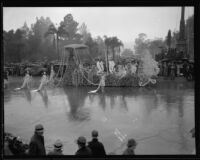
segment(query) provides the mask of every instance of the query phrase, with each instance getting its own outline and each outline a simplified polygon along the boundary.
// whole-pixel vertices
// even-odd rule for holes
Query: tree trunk
[[[109,69],[108,58],[108,47],[106,47],[106,63],[107,73],[109,73]]]
[[[56,36],[57,48],[57,55],[59,61],[59,42],[58,33]]]
[[[113,61],[115,61],[115,48],[113,46],[112,51],[113,55],[112,58],[113,56]]]

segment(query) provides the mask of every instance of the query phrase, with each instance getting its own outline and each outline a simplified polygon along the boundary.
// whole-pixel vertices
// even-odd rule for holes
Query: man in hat
[[[97,136],[98,138],[98,131],[94,130],[93,129],[91,136],[92,134],[92,141],[88,142],[88,146],[92,151],[92,155],[95,156],[99,157],[104,156],[106,155],[105,148],[104,150],[104,146],[100,141],[99,143]]]
[[[136,147],[137,144],[135,140],[133,139],[129,139],[127,145],[128,148],[123,152],[123,155],[135,155],[135,151],[134,151]]]
[[[86,146],[86,138],[82,136],[80,137],[79,137],[77,141],[78,147],[79,148],[75,154],[76,155],[81,155],[88,156],[92,155],[92,152],[90,148]]]
[[[29,154],[32,155],[46,155],[46,152],[44,142],[44,136],[43,138],[44,129],[42,125],[40,124],[39,124],[35,126],[35,132],[31,139],[29,146]]]
[[[48,153],[48,155],[63,155],[62,151],[64,150],[62,150],[63,146],[62,142],[59,140],[57,140],[54,144],[54,150]]]

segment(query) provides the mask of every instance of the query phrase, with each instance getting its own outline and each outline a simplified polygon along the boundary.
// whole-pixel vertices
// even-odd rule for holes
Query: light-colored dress
[[[115,62],[113,61],[109,61],[109,69],[110,73],[113,73],[114,71]]]
[[[30,88],[31,76],[27,73],[24,78],[24,80],[22,86],[20,87],[21,89],[26,87],[29,88]]]
[[[39,90],[40,90],[47,85],[48,81],[48,77],[45,75],[43,75],[41,81],[40,85],[38,89]]]
[[[102,61],[98,61],[97,64],[98,71],[96,72],[101,73],[104,71],[104,66]]]

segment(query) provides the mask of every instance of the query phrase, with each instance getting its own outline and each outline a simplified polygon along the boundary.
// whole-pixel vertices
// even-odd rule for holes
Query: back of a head
[[[137,142],[133,139],[129,139],[127,145],[129,147],[136,146],[137,144]]]
[[[82,136],[80,136],[77,140],[77,144],[81,146],[82,147],[84,147],[86,144],[86,138]]]
[[[43,134],[44,130],[44,128],[42,124],[37,124],[35,127],[35,133],[40,135]]]
[[[92,136],[93,138],[97,138],[98,136],[98,131],[94,130],[92,132]]]
[[[54,149],[57,150],[62,150],[63,145],[61,141],[59,139],[55,141],[57,142],[54,143]]]

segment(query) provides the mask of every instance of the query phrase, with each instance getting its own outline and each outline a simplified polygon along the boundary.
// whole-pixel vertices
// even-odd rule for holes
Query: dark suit
[[[92,151],[92,155],[94,156],[101,157],[106,155],[106,153],[104,147],[102,143],[97,140],[99,139],[93,138],[91,142],[88,142],[88,146]]]

